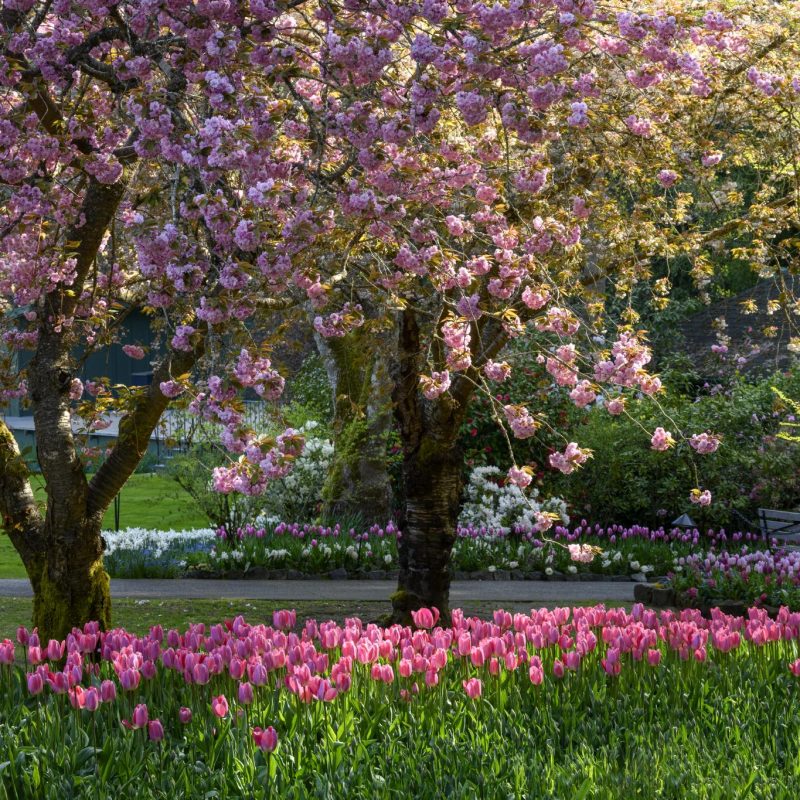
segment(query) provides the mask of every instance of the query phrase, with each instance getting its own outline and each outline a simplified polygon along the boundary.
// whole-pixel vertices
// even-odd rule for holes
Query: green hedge
[[[573,514],[599,523],[648,524],[667,522],[687,511],[696,522],[712,526],[741,527],[745,524],[739,515],[754,520],[758,506],[788,509],[800,507],[800,446],[775,438],[780,424],[791,412],[771,388],[778,387],[789,397],[800,398],[800,370],[751,382],[738,378],[725,390],[695,398],[673,395],[661,401],[661,408],[648,399],[628,403],[628,417],[611,417],[603,408],[595,408],[585,415],[582,422],[568,431],[571,438],[594,451],[594,457],[578,472],[566,477],[551,472],[544,477],[548,492],[563,496],[569,502]],[[688,435],[707,430],[722,435],[722,445],[715,454],[697,455],[685,441],[666,453],[651,450],[650,435],[659,424],[676,435],[679,430]],[[705,510],[689,502],[689,490],[695,486],[712,490],[713,504]]]

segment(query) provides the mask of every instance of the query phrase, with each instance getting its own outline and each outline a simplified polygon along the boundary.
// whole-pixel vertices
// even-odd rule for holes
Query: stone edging
[[[717,608],[722,612],[730,616],[747,617],[749,606],[744,601],[736,600],[723,600],[713,603],[705,603],[689,597],[686,593],[677,591],[667,583],[638,583],[634,588],[634,600],[655,607],[663,607],[690,608],[699,610],[704,617],[710,618],[712,609]],[[779,608],[763,605],[769,616],[774,618],[778,614]]]

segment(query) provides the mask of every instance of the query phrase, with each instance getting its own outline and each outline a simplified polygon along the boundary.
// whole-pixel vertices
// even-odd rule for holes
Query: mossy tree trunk
[[[3,531],[8,534],[26,569],[34,594],[33,624],[38,627],[41,640],[63,639],[73,627],[95,619],[104,628],[110,624],[111,603],[109,578],[103,567],[101,521],[107,508],[139,464],[148,446],[150,436],[170,400],[161,393],[159,383],[190,371],[205,350],[202,336],[191,352],[168,352],[155,370],[151,385],[138,390],[120,421],[118,438],[106,460],[89,483],[72,431],[70,388],[77,371],[70,352],[76,343],[68,327],[56,323],[74,314],[83,286],[94,265],[98,250],[126,188],[124,179],[110,186],[89,180],[82,204],[82,224],[65,232],[70,246],[67,254],[75,260],[75,279],[70,287],[58,285],[45,297],[36,349],[26,371],[35,428],[36,453],[47,495],[45,510],[40,509],[32,492],[29,470],[9,429],[0,420],[0,513]]]
[[[323,488],[324,510],[327,517],[336,518],[360,515],[366,523],[384,523],[390,518],[392,505],[391,488],[387,464],[387,447],[392,424],[391,385],[386,355],[391,352],[391,344],[386,333],[370,334],[360,329],[341,339],[323,340],[318,338],[318,347],[325,363],[333,393],[334,405],[334,452],[332,465]]]

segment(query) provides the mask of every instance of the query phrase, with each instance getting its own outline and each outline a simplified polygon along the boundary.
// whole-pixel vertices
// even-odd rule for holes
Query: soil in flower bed
[[[517,797],[790,798],[800,793],[800,715],[792,713],[800,693],[800,615],[783,609],[775,621],[756,608],[744,620],[715,612],[711,621],[691,610],[654,612],[638,604],[629,610],[598,607],[541,609],[525,615],[496,610],[487,620],[454,613],[453,627],[437,628],[435,613],[424,609],[414,619],[419,628],[370,626],[353,617],[341,624],[297,620],[294,611],[276,611],[268,624],[251,625],[241,617],[211,626],[194,624],[181,631],[156,627],[143,637],[119,629],[102,635],[90,623],[63,642],[40,643],[23,630],[0,646],[0,753],[0,796],[59,798],[71,796],[137,797],[497,798]]]

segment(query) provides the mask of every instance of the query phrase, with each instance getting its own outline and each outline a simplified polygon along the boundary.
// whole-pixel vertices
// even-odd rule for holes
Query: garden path
[[[253,599],[297,601],[306,600],[384,600],[396,590],[396,581],[366,580],[289,580],[271,581],[263,580],[155,579],[116,579],[111,582],[112,595],[117,597],[161,599],[173,598],[242,599]],[[555,581],[473,581],[454,581],[451,586],[451,605],[456,608],[468,601],[496,601],[551,604],[556,603],[574,604],[590,602],[633,602],[633,582]],[[28,579],[2,579],[0,583],[0,597],[29,597],[32,593]]]

